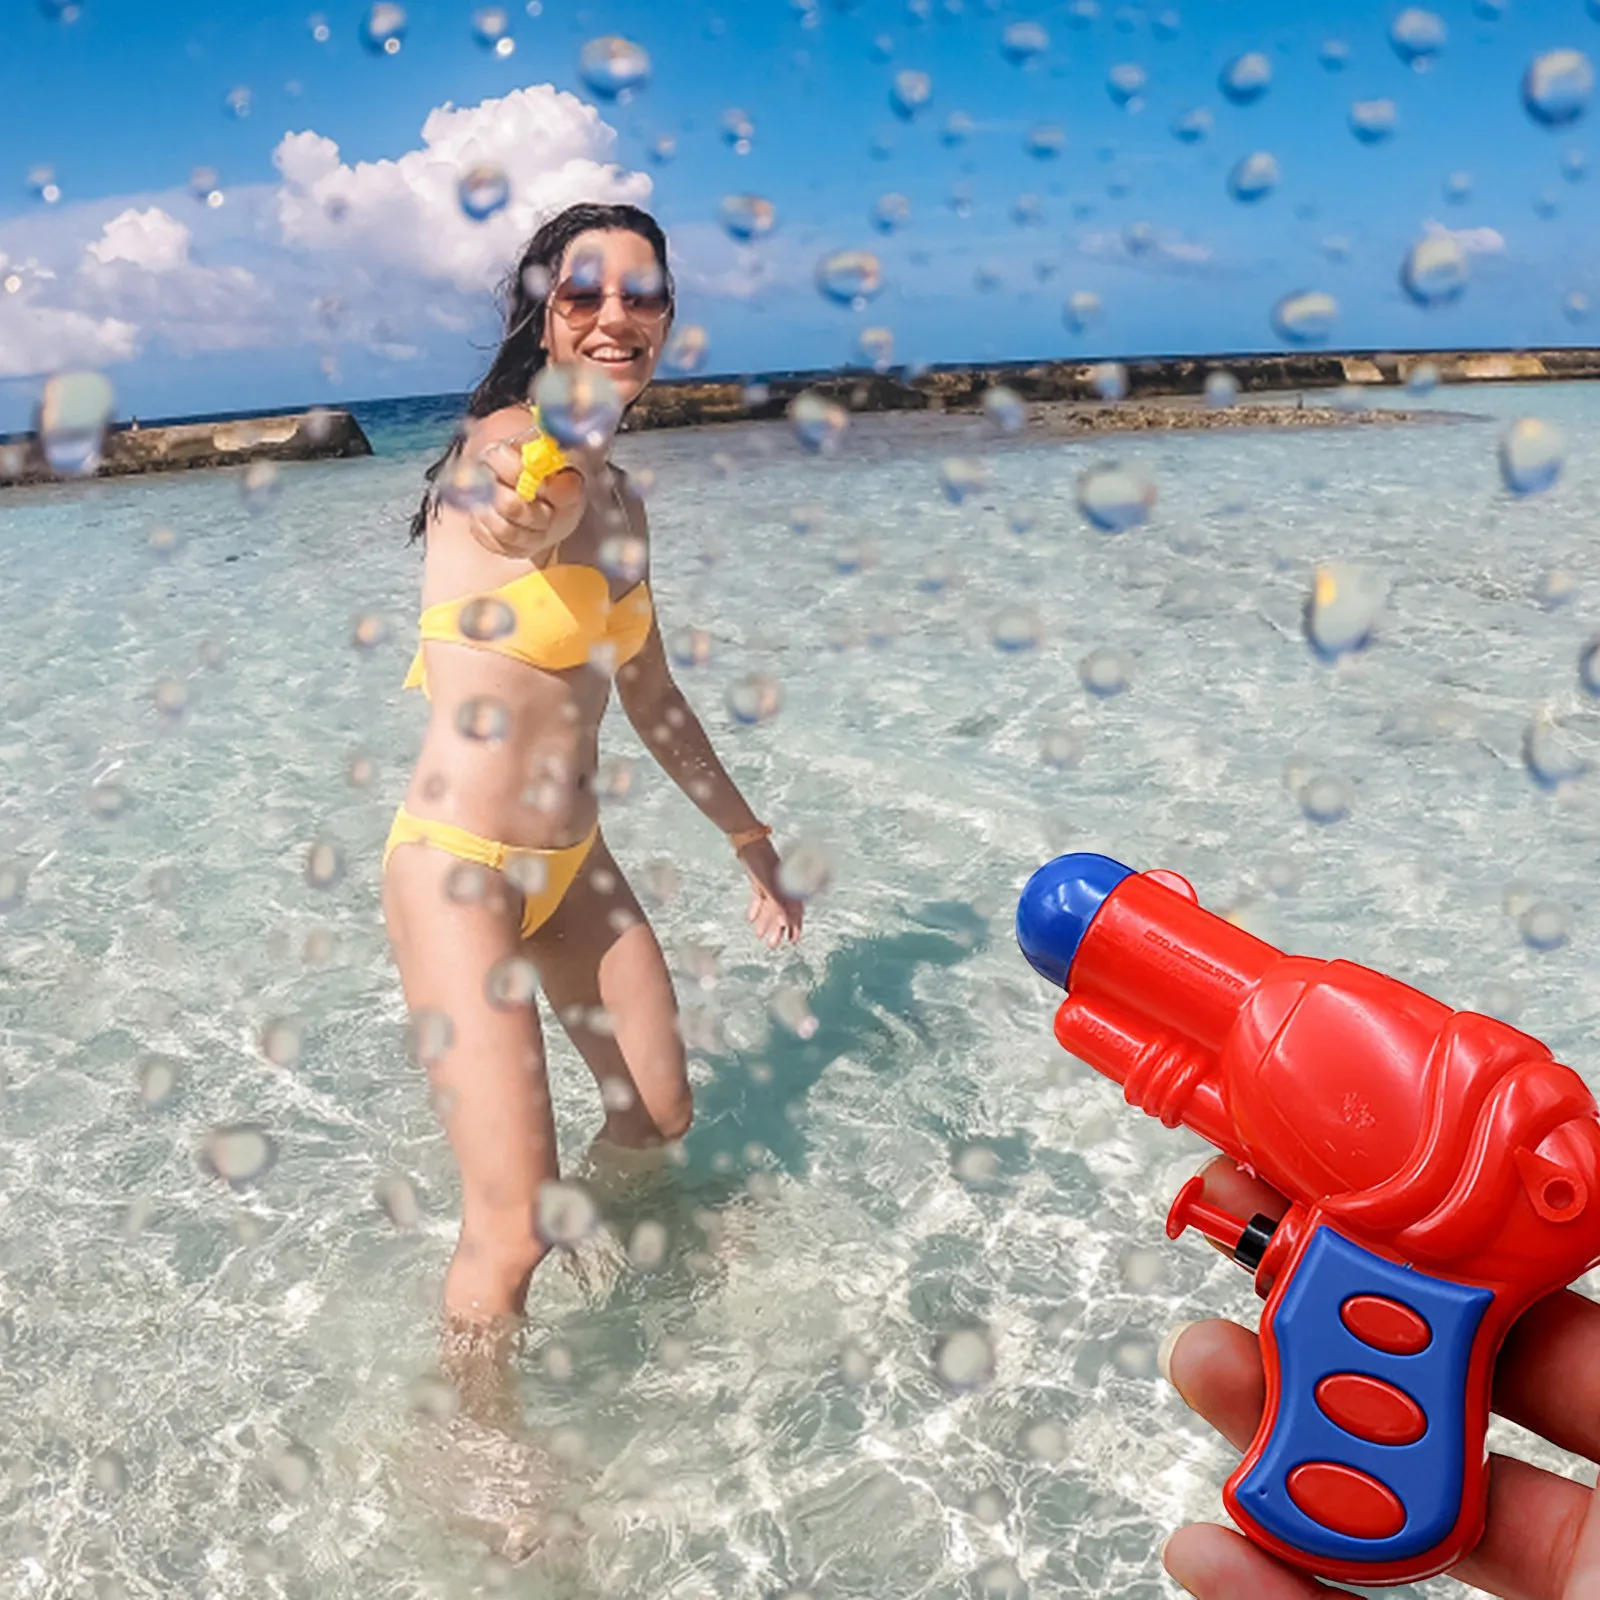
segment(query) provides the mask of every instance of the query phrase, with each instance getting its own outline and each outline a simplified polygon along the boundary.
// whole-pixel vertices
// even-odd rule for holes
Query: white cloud
[[[191,260],[192,231],[158,206],[125,210],[103,225],[100,236],[86,246],[78,269],[75,299],[79,307],[136,326],[142,339],[159,338],[179,352],[256,348],[282,335],[282,316],[273,294],[247,269],[233,265],[208,267]]]
[[[612,162],[617,135],[593,107],[548,85],[537,85],[461,110],[447,104],[431,112],[422,128],[422,146],[393,159],[347,164],[334,141],[310,131],[286,135],[273,155],[284,180],[276,199],[283,240],[304,249],[353,254],[369,272],[403,270],[474,293],[494,286],[542,219],[576,201],[648,202],[652,184],[647,174],[623,171]],[[461,176],[479,164],[500,168],[509,183],[510,201],[485,221],[474,221],[462,210],[457,189]]]
[[[781,274],[778,241],[768,240],[758,246],[738,245],[719,228],[705,223],[686,223],[673,228],[669,236],[670,258],[675,285],[680,296],[685,293],[745,300],[778,283]],[[783,258],[786,266],[794,265]]]
[[[1497,229],[1487,226],[1462,229],[1452,229],[1430,219],[1425,225],[1425,232],[1431,236],[1442,236],[1453,240],[1464,253],[1471,255],[1483,255],[1503,253],[1506,248],[1505,238]]]
[[[1194,270],[1209,268],[1215,264],[1215,255],[1211,247],[1140,223],[1119,231],[1101,230],[1080,236],[1077,246],[1079,253],[1093,259],[1118,261],[1126,264]]]
[[[101,237],[87,247],[86,255],[94,265],[107,266],[113,263],[127,263],[151,272],[168,272],[188,263],[192,232],[157,206],[142,211],[127,209],[104,225]]]
[[[95,317],[76,310],[32,304],[30,294],[0,294],[0,379],[25,378],[72,368],[96,368],[131,359],[137,353],[139,331],[133,324],[111,317]]]

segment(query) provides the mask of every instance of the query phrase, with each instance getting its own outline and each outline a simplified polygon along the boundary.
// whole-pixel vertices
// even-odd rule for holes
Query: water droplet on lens
[[[686,627],[675,630],[669,642],[669,654],[674,664],[681,667],[697,667],[706,665],[712,657],[712,636],[704,629]]]
[[[964,143],[974,130],[975,125],[972,118],[966,113],[961,111],[954,111],[946,119],[941,132],[941,138],[946,147],[954,147]]]
[[[313,1452],[304,1445],[292,1442],[268,1454],[263,1464],[263,1471],[267,1481],[287,1499],[298,1500],[308,1492],[317,1472],[317,1460]]]
[[[1028,153],[1037,159],[1046,160],[1059,156],[1066,146],[1066,132],[1058,123],[1035,124],[1027,133],[1025,144]]]
[[[1045,1420],[1030,1425],[1023,1433],[1023,1444],[1028,1453],[1036,1459],[1050,1463],[1060,1462],[1067,1453],[1068,1443],[1065,1431],[1059,1423],[1052,1420]]]
[[[776,679],[764,673],[754,672],[741,677],[728,689],[727,708],[736,721],[746,726],[770,721],[780,710],[782,702],[782,690]]]
[[[1204,108],[1192,108],[1179,113],[1175,118],[1171,126],[1172,135],[1183,143],[1197,143],[1209,136],[1213,126],[1212,112]]]
[[[1286,296],[1277,303],[1272,314],[1272,324],[1279,336],[1288,342],[1304,346],[1322,344],[1328,339],[1338,314],[1337,302],[1332,295],[1319,291],[1297,291]]]
[[[1101,647],[1092,651],[1082,659],[1079,665],[1080,680],[1087,691],[1098,698],[1109,698],[1127,690],[1131,670],[1130,663],[1122,653],[1109,647]]]
[[[600,1225],[600,1213],[593,1196],[581,1185],[563,1180],[542,1183],[538,1192],[536,1228],[539,1236],[547,1245],[572,1248],[595,1233]]]
[[[1070,770],[1080,764],[1083,754],[1083,742],[1073,730],[1061,727],[1046,730],[1041,741],[1041,756],[1046,764],[1059,770]]]
[[[687,375],[700,371],[705,362],[709,343],[706,330],[697,324],[684,324],[675,330],[662,356],[662,363],[668,370]]]
[[[1418,396],[1424,396],[1433,392],[1440,380],[1439,370],[1433,363],[1421,362],[1412,368],[1407,378],[1406,386],[1409,393]]]
[[[771,201],[754,194],[735,194],[724,197],[719,212],[721,224],[729,236],[740,242],[748,242],[763,238],[772,232],[776,224],[776,210]]]
[[[1336,823],[1346,817],[1353,802],[1353,794],[1348,783],[1333,774],[1313,774],[1300,787],[1299,796],[1302,812],[1310,821],[1324,825]]]
[[[475,696],[463,701],[457,709],[455,724],[457,731],[465,738],[492,745],[501,743],[507,736],[510,728],[510,713],[504,702],[489,696]]]
[[[361,29],[361,41],[368,50],[375,54],[389,56],[397,55],[402,46],[407,20],[404,8],[387,0],[379,0],[367,13]]]
[[[1543,789],[1553,792],[1586,776],[1594,767],[1598,745],[1593,719],[1581,713],[1564,717],[1546,706],[1537,712],[1524,729],[1522,745],[1523,762],[1531,778]]]
[[[637,44],[619,36],[602,36],[589,41],[582,49],[579,60],[579,74],[585,85],[600,98],[610,100],[638,91],[648,84],[652,63],[646,51]]]
[[[1325,659],[1364,649],[1371,641],[1373,628],[1388,596],[1388,581],[1363,567],[1335,562],[1317,570],[1304,609],[1303,621],[1306,636],[1314,651]]]
[[[1077,503],[1080,510],[1093,525],[1105,532],[1118,533],[1146,523],[1157,498],[1156,486],[1140,469],[1113,463],[1104,463],[1088,469],[1077,481]]]
[[[1587,55],[1576,49],[1558,49],[1539,56],[1528,68],[1522,87],[1523,104],[1531,116],[1547,128],[1565,126],[1579,119],[1587,109],[1595,84],[1594,69]]]
[[[1468,263],[1466,254],[1455,237],[1446,232],[1431,233],[1415,244],[1407,255],[1401,274],[1402,287],[1415,302],[1427,308],[1450,304],[1459,298],[1467,285]]]
[[[1107,84],[1108,92],[1115,105],[1132,109],[1139,109],[1139,99],[1147,84],[1147,75],[1144,68],[1136,63],[1119,63],[1110,68]]]
[[[503,170],[491,164],[480,164],[472,167],[462,174],[458,182],[458,198],[462,211],[473,221],[484,221],[506,207],[510,198],[510,183]]]
[[[996,614],[990,625],[990,639],[995,648],[1007,653],[1018,653],[1036,648],[1042,635],[1042,623],[1036,611],[1028,607],[1008,607]]]
[[[588,367],[556,364],[544,366],[535,380],[532,398],[539,411],[540,424],[560,446],[600,448],[609,442],[621,416],[622,401],[615,383],[607,374]]]
[[[260,1040],[260,1048],[265,1058],[275,1066],[286,1070],[295,1067],[300,1060],[303,1042],[301,1029],[297,1023],[289,1019],[276,1019],[265,1025]]]
[[[1560,948],[1568,942],[1571,933],[1572,917],[1568,908],[1556,902],[1545,900],[1530,905],[1519,918],[1519,932],[1525,945],[1537,951],[1545,952]]]
[[[417,1007],[410,1014],[404,1032],[406,1053],[413,1063],[424,1068],[430,1068],[440,1062],[453,1046],[455,1035],[453,1021],[446,1012],[433,1007]]]
[[[793,431],[803,447],[812,452],[828,454],[835,450],[848,424],[848,414],[843,407],[812,390],[805,390],[792,401],[787,411]]]
[[[1027,406],[1017,392],[1005,386],[997,385],[986,390],[982,398],[982,410],[988,422],[1004,435],[1018,432],[1025,426],[1027,419]]]
[[[805,992],[794,985],[783,985],[773,992],[769,1007],[773,1018],[799,1039],[808,1040],[815,1036],[819,1027],[818,1020],[812,1012]]]
[[[1090,386],[1099,398],[1109,401],[1124,399],[1128,391],[1128,375],[1126,367],[1117,362],[1101,362],[1090,368],[1089,378]]]
[[[93,372],[73,372],[52,377],[45,383],[38,411],[38,432],[42,451],[52,471],[63,476],[89,476],[98,470],[102,459],[103,438],[115,404],[113,385],[101,374]]]
[[[1436,13],[1415,7],[1407,7],[1396,16],[1390,28],[1390,42],[1402,61],[1418,69],[1424,68],[1436,58],[1447,42],[1448,30],[1443,20]]]
[[[98,1488],[105,1494],[112,1497],[119,1496],[126,1491],[131,1481],[125,1459],[114,1449],[108,1448],[95,1457],[91,1467],[92,1476]]]
[[[665,1262],[669,1240],[667,1231],[662,1224],[652,1219],[645,1219],[636,1225],[629,1239],[628,1252],[632,1266],[641,1271],[655,1271]]]
[[[91,785],[88,796],[88,806],[92,814],[103,820],[114,820],[122,815],[131,803],[131,797],[127,789],[114,780],[106,779]]]
[[[276,1145],[262,1126],[253,1122],[218,1126],[207,1136],[200,1153],[201,1164],[207,1172],[226,1181],[234,1187],[242,1187],[262,1177],[274,1164],[277,1153]]]
[[[1237,57],[1224,68],[1219,79],[1219,86],[1224,96],[1234,104],[1240,106],[1253,104],[1265,94],[1272,81],[1272,67],[1269,59],[1262,52],[1248,52]]]
[[[1231,372],[1218,370],[1208,374],[1204,386],[1204,396],[1208,406],[1221,409],[1231,406],[1236,402],[1239,392],[1238,381]]]
[[[1007,25],[1001,38],[1001,50],[1006,60],[1015,65],[1025,65],[1035,60],[1049,48],[1049,39],[1045,29],[1037,22],[1020,22]]]
[[[969,458],[952,457],[942,461],[939,470],[939,481],[946,499],[952,504],[959,505],[972,495],[981,492],[987,486],[988,476],[987,469],[983,463]]]
[[[464,638],[481,643],[490,642],[508,637],[516,631],[517,615],[511,604],[497,596],[488,595],[471,599],[462,606],[458,616],[458,627]]]
[[[969,1189],[986,1190],[995,1186],[1001,1175],[1001,1163],[999,1155],[987,1144],[976,1142],[959,1147],[952,1157],[952,1171],[957,1180]]]
[[[137,1087],[140,1100],[148,1108],[154,1108],[168,1102],[177,1087],[178,1075],[176,1064],[166,1058],[152,1055],[144,1058],[137,1068]]]
[[[152,692],[152,701],[159,714],[173,721],[181,719],[188,705],[188,691],[182,680],[170,675],[158,680]]]
[[[526,1008],[534,1003],[539,989],[539,981],[537,969],[532,962],[521,956],[510,956],[497,961],[490,967],[485,984],[485,994],[490,1004],[497,1009],[504,1011]]]
[[[1231,172],[1228,181],[1228,190],[1233,199],[1245,203],[1257,201],[1271,193],[1281,179],[1277,161],[1270,153],[1258,152],[1241,159]]]
[[[847,250],[832,253],[822,258],[816,269],[816,282],[819,290],[825,297],[844,305],[859,306],[877,295],[883,287],[882,267],[878,259],[872,252]]]
[[[940,1339],[933,1352],[934,1368],[941,1382],[948,1388],[958,1393],[972,1391],[987,1383],[994,1375],[994,1354],[988,1334],[984,1330],[968,1329],[949,1334]]]
[[[335,843],[327,840],[317,840],[307,850],[304,872],[305,880],[312,888],[329,889],[337,886],[343,879],[345,868],[343,853]]]
[[[1385,98],[1353,102],[1349,114],[1349,123],[1352,131],[1361,142],[1371,144],[1381,143],[1391,137],[1397,127],[1397,111],[1393,101]]]
[[[1350,47],[1345,41],[1335,38],[1331,38],[1324,41],[1319,49],[1318,58],[1323,67],[1330,71],[1339,71],[1348,65],[1351,57]]]
[[[886,372],[892,367],[894,359],[894,338],[891,329],[874,326],[862,329],[856,344],[861,353],[870,363],[875,371]]]
[[[932,81],[927,73],[913,70],[902,70],[894,76],[889,97],[891,107],[897,115],[908,120],[929,103],[932,97]]]
[[[821,841],[802,838],[786,850],[781,859],[778,876],[779,886],[785,894],[806,901],[826,891],[832,883],[835,864],[832,851]]]
[[[1099,296],[1090,291],[1079,290],[1073,293],[1068,299],[1064,313],[1064,319],[1068,327],[1075,332],[1084,332],[1101,313],[1101,302]]]
[[[1522,418],[1509,425],[1502,435],[1499,446],[1499,461],[1502,479],[1507,489],[1515,495],[1524,496],[1545,492],[1558,481],[1564,465],[1565,437],[1561,429],[1538,418]]]

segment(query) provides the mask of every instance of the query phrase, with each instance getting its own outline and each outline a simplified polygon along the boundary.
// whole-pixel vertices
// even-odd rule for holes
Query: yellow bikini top
[[[495,589],[435,604],[423,610],[420,621],[421,641],[457,643],[498,653],[546,670],[559,671],[586,665],[601,646],[613,647],[616,667],[633,658],[644,645],[653,621],[653,603],[647,582],[641,582],[613,602],[605,574],[597,568],[574,564],[556,564],[523,575]],[[403,687],[427,689],[423,652],[420,645]]]

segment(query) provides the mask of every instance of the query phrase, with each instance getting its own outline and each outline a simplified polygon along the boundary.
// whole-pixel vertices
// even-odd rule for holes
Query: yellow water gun
[[[530,502],[536,498],[541,484],[549,478],[572,464],[556,442],[540,426],[537,408],[532,408],[534,428],[533,435],[521,444],[522,469],[516,487],[516,492],[520,498]]]

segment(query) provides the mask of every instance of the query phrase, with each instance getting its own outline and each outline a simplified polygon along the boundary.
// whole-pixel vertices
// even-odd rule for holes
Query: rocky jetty
[[[1075,361],[930,368],[916,373],[863,371],[781,374],[747,382],[732,380],[657,380],[631,410],[626,426],[640,430],[781,417],[797,394],[809,390],[857,412],[975,410],[989,388],[1002,384],[1027,402],[1093,402],[1097,396],[1097,363]],[[1441,384],[1600,379],[1600,349],[1567,349],[1548,351],[1345,352],[1136,359],[1123,362],[1129,400],[1201,395],[1208,375],[1221,370],[1232,375],[1242,393],[1281,393],[1352,386],[1406,385],[1419,368],[1430,367]],[[1260,421],[1303,425],[1310,419],[1275,416]]]
[[[346,411],[317,408],[297,414],[141,427],[136,424],[115,427],[105,435],[100,465],[92,476],[99,478],[189,469],[243,465],[258,461],[284,462],[372,455],[371,445],[356,419]],[[36,434],[0,445],[0,487],[58,481]]]

